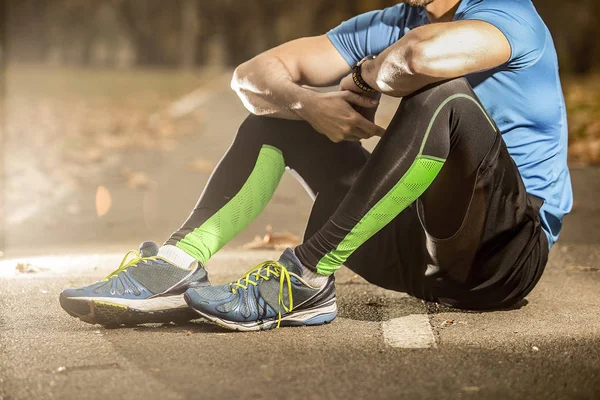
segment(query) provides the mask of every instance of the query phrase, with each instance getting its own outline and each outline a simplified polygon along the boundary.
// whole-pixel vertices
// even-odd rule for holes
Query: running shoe
[[[146,323],[186,322],[199,316],[187,306],[182,295],[188,288],[210,286],[206,270],[200,262],[191,269],[181,268],[158,256],[158,247],[153,242],[143,242],[139,251],[133,250],[126,254],[121,263],[119,268],[100,281],[82,288],[66,289],[59,296],[60,305],[68,314],[88,323],[108,326],[131,325]]]
[[[225,285],[187,289],[184,295],[186,302],[203,317],[227,329],[242,331],[258,331],[283,326],[319,325],[331,322],[337,315],[335,288],[333,275],[321,288],[312,287],[302,277],[301,263],[291,249],[287,249],[278,261],[267,261],[251,269],[239,280]]]

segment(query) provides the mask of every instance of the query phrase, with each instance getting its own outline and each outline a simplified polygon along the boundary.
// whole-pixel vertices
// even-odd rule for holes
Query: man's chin
[[[414,7],[424,7],[433,2],[435,0],[404,0],[403,2],[409,6]]]

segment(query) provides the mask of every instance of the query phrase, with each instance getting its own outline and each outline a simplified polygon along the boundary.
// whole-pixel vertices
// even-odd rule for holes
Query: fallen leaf
[[[101,217],[107,214],[111,207],[112,203],[112,198],[110,193],[108,189],[102,185],[98,186],[96,196],[96,207],[97,217]]]
[[[141,190],[146,190],[151,188],[155,184],[145,173],[141,172],[133,171],[129,169],[125,169],[122,173],[123,176],[126,180],[128,187],[132,189]]]
[[[454,325],[454,320],[450,319],[448,319],[441,323],[443,324],[439,325],[442,327],[446,327],[452,325]]]
[[[294,247],[300,243],[300,238],[297,236],[288,232],[283,232],[281,233],[267,233],[264,237],[256,236],[252,241],[245,244],[241,247],[248,250],[269,249],[279,250],[284,249],[290,247]]]
[[[18,262],[15,269],[19,272],[22,273],[36,273],[45,271],[49,270],[47,268],[36,266],[32,264],[24,262]]]
[[[215,164],[211,161],[206,159],[201,158],[191,162],[186,165],[187,170],[202,172],[211,173],[214,168]]]
[[[95,163],[102,161],[104,157],[102,150],[98,148],[88,148],[82,151],[70,152],[66,153],[65,157],[68,161],[80,164],[84,164]]]
[[[593,266],[575,265],[569,265],[565,267],[565,270],[569,271],[588,272],[595,272],[600,270],[600,268],[598,267]]]

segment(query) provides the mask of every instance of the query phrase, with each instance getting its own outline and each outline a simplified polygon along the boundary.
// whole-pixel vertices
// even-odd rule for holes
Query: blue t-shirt
[[[511,55],[509,61],[495,69],[465,76],[500,130],[509,152],[517,165],[528,192],[543,199],[544,203],[540,211],[542,226],[547,235],[550,248],[558,238],[564,215],[570,211],[572,204],[572,194],[569,170],[567,166],[567,145],[568,135],[565,105],[559,77],[557,56],[550,33],[530,0],[462,0],[453,20],[480,20],[492,24],[505,35],[511,47]],[[397,41],[412,29],[429,23],[424,9],[399,4],[392,7],[363,14],[344,22],[326,34],[350,66],[368,55],[377,55]]]

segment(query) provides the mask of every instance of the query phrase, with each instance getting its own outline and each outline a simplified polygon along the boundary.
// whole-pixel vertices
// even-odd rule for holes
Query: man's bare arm
[[[286,43],[267,51],[242,64],[235,70],[231,85],[249,111],[257,115],[271,116],[290,119],[301,119],[297,112],[314,92],[300,85],[321,86],[326,86],[337,82],[351,70],[349,66],[325,35],[320,36],[303,38]]]
[[[375,60],[365,63],[363,67],[363,78],[367,83],[380,92],[395,97],[405,96],[429,84],[440,81],[494,68],[509,60],[511,52],[510,44],[504,35],[494,25],[481,21],[456,21],[444,23],[433,24],[414,29],[379,55]]]
[[[348,90],[329,93],[320,93],[303,87],[300,85],[318,86],[327,86],[339,81],[341,77],[348,74],[351,69],[325,35],[316,37],[304,38],[289,42],[263,53],[238,67],[232,80],[232,86],[248,110],[255,115],[292,119],[305,120],[315,129],[335,142],[346,140],[355,141],[382,134],[384,130],[364,117],[357,109],[372,109],[377,107],[379,101]]]

